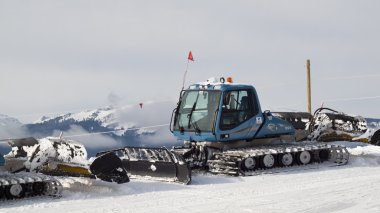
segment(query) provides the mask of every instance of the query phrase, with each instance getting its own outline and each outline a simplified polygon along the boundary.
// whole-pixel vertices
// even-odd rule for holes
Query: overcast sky
[[[302,0],[298,1],[154,1],[96,0],[34,1],[0,0],[0,113],[16,117],[23,121],[35,120],[41,115],[54,112],[65,112],[97,108],[116,102],[121,105],[132,104],[149,101],[177,101],[187,60],[187,52],[192,50],[195,61],[189,65],[188,82],[199,82],[214,76],[233,76],[235,81],[253,84],[258,91],[263,108],[306,110],[306,59],[311,59],[313,110],[325,100],[325,105],[349,113],[380,118],[380,12],[380,1],[321,0],[317,1]],[[362,98],[363,100],[340,100]]]

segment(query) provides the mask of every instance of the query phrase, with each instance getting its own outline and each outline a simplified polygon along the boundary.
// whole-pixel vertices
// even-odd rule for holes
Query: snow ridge
[[[116,109],[110,106],[93,110],[86,110],[81,112],[75,113],[69,113],[61,115],[54,117],[50,117],[44,116],[42,117],[38,120],[33,123],[34,124],[40,124],[48,122],[52,120],[56,120],[58,122],[62,123],[66,121],[79,122],[92,120],[101,123],[101,126],[108,127],[113,125],[116,123],[115,112],[116,114]]]

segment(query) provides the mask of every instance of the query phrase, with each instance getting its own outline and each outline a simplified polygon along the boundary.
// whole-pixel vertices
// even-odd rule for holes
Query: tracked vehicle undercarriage
[[[57,197],[61,196],[62,190],[62,186],[60,182],[56,179],[50,176],[39,174],[26,172],[20,173],[5,173],[0,174],[0,202],[2,200],[19,199],[27,197],[42,196],[50,196]]]

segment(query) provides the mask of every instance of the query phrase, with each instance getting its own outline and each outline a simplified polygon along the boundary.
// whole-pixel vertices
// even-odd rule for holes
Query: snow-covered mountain
[[[132,124],[123,126],[120,121],[118,121],[115,115],[117,110],[111,107],[105,107],[100,109],[90,110],[86,110],[81,112],[73,113],[69,113],[51,117],[43,116],[38,120],[31,124],[27,124],[29,130],[33,133],[52,134],[56,130],[63,131],[67,131],[74,125],[82,127],[85,131],[92,132],[106,131],[110,131],[118,129],[126,129],[132,127],[136,127]],[[123,131],[117,135],[121,135],[126,132]]]
[[[62,131],[64,137],[72,137],[72,139],[80,141],[87,145],[88,149],[94,148],[98,148],[98,146],[94,145],[94,137],[91,137],[93,133],[108,132],[104,137],[111,138],[116,141],[110,143],[105,140],[102,147],[117,148],[112,146],[119,145],[119,146],[126,145],[137,145],[142,142],[139,139],[143,136],[149,134],[154,134],[154,131],[148,132],[142,132],[137,129],[129,130],[129,128],[139,128],[133,123],[125,123],[119,120],[116,114],[118,113],[118,109],[110,107],[99,108],[101,109],[90,110],[74,113],[69,113],[53,117],[43,117],[37,121],[31,124],[27,124],[26,126],[29,132],[36,137],[45,137],[60,134]],[[106,146],[108,142],[111,146]],[[96,143],[102,143],[101,141]],[[99,151],[98,149],[93,151]]]
[[[99,108],[101,109],[90,110],[86,110],[81,112],[75,113],[69,113],[53,117],[42,116],[39,120],[35,121],[33,124],[40,124],[49,122],[53,121],[59,123],[63,123],[68,121],[75,122],[81,122],[91,120],[98,122],[104,127],[109,127],[114,125],[112,124],[117,124],[117,122],[115,116],[116,109],[112,108],[114,107],[108,106],[110,107]]]
[[[22,124],[18,119],[11,117],[8,116],[3,114],[0,114],[0,127],[11,126],[22,126]]]
[[[0,114],[0,139],[17,138],[25,137],[27,135],[23,134],[25,133],[23,125],[18,119],[2,114]],[[10,147],[5,143],[0,143],[0,154],[6,153],[10,151]]]
[[[366,118],[367,124],[367,125],[369,128],[380,129],[380,119],[372,118]]]
[[[25,125],[26,129],[35,137],[41,138],[48,136],[57,136],[63,131],[63,137],[69,137],[70,139],[77,140],[85,145],[89,152],[95,152],[103,149],[118,148],[124,146],[154,146],[173,145],[175,139],[171,136],[167,126],[164,125],[170,117],[171,107],[166,107],[167,104],[157,103],[146,104],[142,110],[139,106],[112,107],[110,106],[92,110],[86,110],[74,113],[68,113],[51,117],[44,116],[33,123]],[[160,128],[140,128],[142,127],[158,125],[163,124]],[[105,134],[96,134],[100,132],[108,132]]]
[[[63,136],[77,141],[85,145],[90,155],[102,150],[106,150],[126,146],[152,146],[157,147],[174,145],[177,141],[171,134],[168,128],[171,112],[176,103],[170,102],[162,102],[160,103],[145,103],[143,108],[138,105],[131,105],[120,107],[112,107],[110,106],[92,110],[84,110],[79,112],[62,114],[55,116],[44,116],[32,123],[28,124],[23,124],[16,119],[5,115],[0,115],[0,138],[13,138],[28,137],[32,136],[37,138],[41,138],[49,136],[59,136],[62,131]],[[6,153],[7,146],[0,146],[0,152]],[[98,134],[101,132],[108,132],[104,134]]]
[[[10,138],[23,137],[24,135],[24,129],[23,125],[18,119],[8,116],[9,115],[0,114],[0,139]]]

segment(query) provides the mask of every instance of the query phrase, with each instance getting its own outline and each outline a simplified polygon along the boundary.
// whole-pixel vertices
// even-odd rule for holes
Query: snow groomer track
[[[278,167],[291,167],[299,165],[304,165],[314,163],[322,163],[326,161],[334,164],[332,165],[344,165],[348,163],[349,157],[349,153],[345,147],[337,145],[332,145],[324,143],[298,143],[293,143],[293,144],[270,146],[264,146],[260,147],[230,150],[218,153],[214,153],[213,160],[208,161],[210,172],[218,174],[237,175],[235,176],[241,175],[245,176],[256,175],[266,172]]]
[[[0,175],[0,203],[4,200],[19,199],[27,197],[40,196],[50,196],[57,197],[61,196],[63,188],[60,182],[54,178],[50,176],[39,174],[23,172],[15,174],[11,173],[4,173]]]

